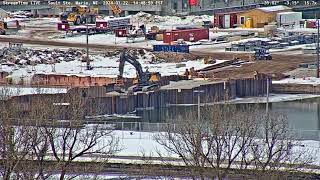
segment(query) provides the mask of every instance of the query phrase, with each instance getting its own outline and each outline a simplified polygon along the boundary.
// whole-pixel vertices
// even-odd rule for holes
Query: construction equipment
[[[134,29],[129,31],[130,32],[126,35],[127,39],[127,42],[134,42],[136,38],[145,37],[146,37],[146,29],[144,25],[141,25],[138,29]]]
[[[5,35],[6,34],[7,24],[7,23],[2,20],[0,20],[0,35]]]
[[[60,19],[63,23],[67,23],[70,22],[74,24],[74,25],[87,24],[95,24],[96,22],[96,17],[98,13],[98,9],[94,8],[89,8],[91,7],[80,5],[82,6],[78,5],[73,7],[67,8],[67,10],[63,13],[61,14]]]
[[[272,60],[272,57],[268,49],[264,48],[255,48],[255,60]]]
[[[125,48],[124,48],[120,55],[119,72],[117,83],[121,83],[121,81],[123,78],[124,65],[127,62],[134,66],[137,72],[137,77],[134,81],[134,86],[131,87],[127,90],[130,92],[144,91],[143,92],[149,91],[156,90],[160,88],[159,82],[161,77],[160,73],[156,72],[149,72],[148,69],[144,72],[142,67],[140,63],[130,54],[130,51]]]
[[[113,0],[109,1],[106,2],[106,3],[109,7],[109,9],[111,9],[114,15],[118,17],[119,15],[120,17],[120,15],[122,11],[122,10],[117,3]]]

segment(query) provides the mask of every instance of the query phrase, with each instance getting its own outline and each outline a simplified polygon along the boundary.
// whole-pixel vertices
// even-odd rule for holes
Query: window
[[[245,18],[246,17],[242,16],[240,18],[240,23],[241,25],[245,24]]]

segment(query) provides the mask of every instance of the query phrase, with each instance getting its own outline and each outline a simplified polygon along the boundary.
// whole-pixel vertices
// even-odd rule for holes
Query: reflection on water
[[[286,115],[288,119],[289,125],[291,128],[301,130],[320,130],[319,116],[320,110],[320,98],[313,98],[313,99],[293,101],[289,102],[282,102],[272,103],[269,105],[270,109],[270,113],[280,113]],[[197,112],[197,106],[181,106],[177,107],[173,107],[154,110],[138,111],[137,114],[138,116],[142,116],[142,122],[158,123],[167,122],[176,119],[180,116],[184,117],[187,113],[192,112]],[[263,111],[265,108],[265,104],[260,104],[259,106]],[[249,104],[237,104],[236,106],[242,106],[246,107]],[[254,106],[252,103],[248,106]],[[205,109],[202,106],[201,109]]]

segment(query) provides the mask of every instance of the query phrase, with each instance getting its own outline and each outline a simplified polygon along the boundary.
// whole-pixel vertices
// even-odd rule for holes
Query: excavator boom
[[[146,81],[145,77],[147,74],[143,72],[143,70],[141,64],[135,58],[131,56],[128,50],[123,50],[121,53],[120,57],[119,68],[119,77],[122,78],[123,76],[124,67],[125,63],[126,62],[130,63],[133,67],[134,66],[138,74],[139,80],[139,84],[141,81],[141,83]]]
[[[114,15],[119,16],[121,14],[122,10],[119,6],[114,0],[108,2],[107,3],[109,7],[112,11]]]
[[[119,69],[119,73],[118,80],[119,80],[123,79],[123,75],[125,63],[127,62],[133,66],[134,66],[137,72],[138,76],[138,85],[135,87],[136,91],[141,90],[148,90],[152,89],[153,90],[159,88],[159,86],[156,82],[160,81],[160,74],[158,73],[153,73],[147,72],[149,71],[144,72],[142,67],[140,63],[130,54],[129,50],[125,49],[121,52],[120,56]]]

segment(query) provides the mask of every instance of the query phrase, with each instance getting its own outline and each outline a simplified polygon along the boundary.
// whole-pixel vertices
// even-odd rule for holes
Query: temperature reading
[[[269,6],[270,5],[278,5],[295,6],[300,6],[298,5],[305,6],[313,6],[318,5],[318,2],[314,0],[306,0],[302,1],[294,0],[281,1],[275,0],[267,0],[263,2],[265,3],[264,4]]]

